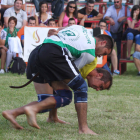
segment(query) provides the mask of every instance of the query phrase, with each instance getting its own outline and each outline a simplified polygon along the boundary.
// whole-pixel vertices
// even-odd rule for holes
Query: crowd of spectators
[[[5,73],[6,72],[12,58],[16,55],[10,52],[9,53],[8,38],[11,37],[16,37],[19,30],[24,30],[24,26],[38,26],[65,27],[70,26],[75,24],[79,24],[85,27],[92,27],[92,23],[87,23],[87,21],[93,21],[98,20],[100,21],[98,27],[112,37],[116,43],[117,49],[117,54],[114,49],[108,58],[112,64],[113,68],[113,75],[119,75],[118,66],[121,55],[121,41],[123,37],[127,42],[128,51],[128,55],[127,60],[130,60],[132,44],[135,43],[135,51],[133,55],[135,64],[138,70],[138,74],[140,77],[140,9],[139,5],[134,5],[131,11],[127,8],[127,16],[125,13],[125,6],[122,6],[122,0],[114,0],[114,5],[110,6],[107,10],[105,14],[100,13],[94,9],[94,0],[88,0],[84,8],[78,9],[75,1],[69,1],[66,6],[64,10],[64,0],[53,1],[49,0],[33,0],[36,10],[37,11],[34,16],[27,18],[27,14],[25,11],[25,0],[1,0],[0,19],[0,46],[1,64],[1,68],[0,73]],[[128,26],[123,36],[123,25],[127,20]],[[53,14],[48,13],[48,4],[47,2],[51,3],[52,7],[51,9]],[[24,34],[21,37],[21,43],[24,50]],[[108,26],[106,20],[110,20],[110,33],[107,29]],[[103,68],[104,68],[110,71],[106,63]],[[4,67],[6,62],[6,68]]]

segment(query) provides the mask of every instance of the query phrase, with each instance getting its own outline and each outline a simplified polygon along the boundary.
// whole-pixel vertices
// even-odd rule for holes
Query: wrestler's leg
[[[49,94],[53,94],[53,90],[51,86],[48,84],[43,84],[35,83],[34,81],[34,86],[37,94],[41,94],[39,93],[43,94],[44,93]],[[69,124],[69,123],[59,119],[57,115],[57,109],[52,109],[49,113],[49,118],[48,116],[47,122],[53,122],[58,123]],[[42,87],[44,88],[39,88]],[[44,85],[46,86],[43,86]]]
[[[43,110],[50,109],[55,109],[56,105],[56,101],[54,97],[48,97],[48,98],[42,101],[37,104],[25,107],[25,111],[27,118],[27,120],[30,126],[31,125],[32,127],[41,128],[37,125],[36,118],[36,114]],[[53,81],[52,84],[53,89],[55,90],[59,90],[64,89],[69,90],[69,88],[65,83],[61,82],[57,82],[57,85],[56,83],[54,87],[53,84],[54,86]]]

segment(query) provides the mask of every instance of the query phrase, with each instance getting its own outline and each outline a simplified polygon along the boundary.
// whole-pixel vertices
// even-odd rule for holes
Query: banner
[[[25,26],[24,31],[24,58],[23,58],[25,62],[29,62],[28,61],[29,56],[33,49],[34,49],[38,46],[42,44],[44,40],[47,36],[48,35],[48,31],[51,29],[56,29],[57,31],[57,28],[39,27],[31,27]],[[101,57],[96,60],[98,61],[97,64],[102,64],[102,57]],[[93,36],[93,31],[92,29],[88,29],[88,32],[92,34]]]

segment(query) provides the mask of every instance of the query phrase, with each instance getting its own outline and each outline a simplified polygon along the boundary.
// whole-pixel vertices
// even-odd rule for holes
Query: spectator
[[[0,22],[0,47],[1,61],[1,67],[0,74],[1,74],[5,73],[4,69],[6,58],[6,53],[8,49],[4,46],[5,44],[6,37],[7,35],[6,31],[3,30],[3,25],[1,21]]]
[[[140,34],[140,32],[138,32],[138,31],[140,24],[140,6],[138,5],[134,5],[136,6],[133,6],[131,13],[131,17],[127,18],[128,28],[132,28],[131,29],[131,31],[128,29],[127,30],[129,31],[127,35],[127,40],[128,54],[128,58],[126,59],[130,60],[130,56],[132,44],[133,44],[133,40],[135,40],[136,44],[140,44],[139,38]],[[137,33],[135,35],[135,33],[137,29]]]
[[[138,71],[137,77],[138,76],[140,76],[140,45],[137,44],[136,46],[136,50],[134,54],[133,53],[134,62]],[[139,39],[140,41],[140,36]]]
[[[15,0],[1,0],[1,8],[6,10],[7,9],[14,6],[14,4]],[[22,8],[25,12],[25,0],[22,0],[23,2]]]
[[[111,34],[113,38],[117,45],[117,50],[118,64],[119,62],[121,51],[121,42],[122,34],[122,30],[119,31],[119,28],[122,24],[123,20],[126,20],[127,17],[125,17],[125,6],[122,6],[122,0],[114,0],[114,5],[110,6],[107,10],[104,16],[104,19],[109,20],[111,25],[110,32],[111,30]],[[127,16],[130,16],[130,12],[128,8],[127,11]]]
[[[29,17],[28,20],[28,26],[36,26],[36,21],[35,17],[31,16],[33,17]],[[17,36],[20,36],[19,33],[22,32],[23,34],[21,36],[21,42],[23,47],[24,47],[24,25],[19,31],[17,34]]]
[[[27,23],[27,16],[26,12],[21,9],[22,7],[22,0],[15,0],[14,5],[13,7],[7,9],[4,14],[4,22],[6,27],[8,27],[8,21],[11,16],[15,16],[13,17],[17,18],[17,23],[16,28],[19,29],[23,27],[21,26],[25,26]]]
[[[48,21],[51,17],[51,15],[47,13],[48,6],[47,2],[40,2],[39,5],[39,12],[35,14],[37,15],[35,15],[36,21],[36,26],[40,25],[41,26],[46,26]]]
[[[61,14],[58,21],[58,26],[60,27],[64,27],[68,25],[69,18],[74,18],[77,25],[78,20],[76,19],[78,18],[77,7],[76,3],[73,1],[71,1],[69,2],[68,3],[65,11],[61,13]]]
[[[47,26],[54,27],[56,27],[56,24],[55,19],[49,19],[48,22]]]
[[[102,14],[98,12],[94,9],[94,1],[93,0],[89,0],[89,2],[88,0],[86,6],[78,11],[78,13],[82,14],[83,15],[82,17],[81,15],[77,17],[82,19],[84,16],[85,15],[87,15],[87,18],[84,20],[94,21],[95,20],[99,20],[103,18],[103,14]],[[84,26],[87,27],[91,27],[91,23],[85,23]]]
[[[53,16],[54,19],[58,18],[62,12],[64,8],[64,0],[33,0],[34,5],[35,3],[36,11],[39,12],[39,3],[43,1],[48,2],[52,4],[51,7],[52,12],[54,13]]]
[[[11,16],[8,20],[8,28],[3,29],[7,32],[7,34],[5,43],[5,47],[8,49],[9,49],[8,42],[8,38],[11,37],[16,37],[17,36],[17,32],[20,31],[16,28],[17,20],[16,18],[12,16],[12,18]],[[12,57],[15,57],[16,55],[12,53],[8,50],[7,52],[6,65],[6,73],[8,68],[8,67],[12,59]]]
[[[117,70],[117,65],[118,65],[116,52],[113,48],[112,53],[107,57],[111,57],[111,61],[113,66],[113,75],[119,75],[120,71],[119,73],[119,70]],[[99,26],[103,31],[104,31],[110,36],[112,37],[110,32],[108,31],[107,30],[107,24],[106,20],[102,19],[101,21],[100,19]],[[105,66],[102,68],[105,68],[107,70],[109,69],[106,67],[108,67],[106,63]]]
[[[74,18],[70,18],[68,22],[68,26],[76,25],[76,23]]]

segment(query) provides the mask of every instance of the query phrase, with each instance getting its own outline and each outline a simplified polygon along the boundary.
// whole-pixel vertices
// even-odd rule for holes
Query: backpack
[[[15,59],[14,57],[10,63],[9,68],[8,66],[8,71],[11,71],[13,73],[24,74],[25,73],[26,65],[22,58],[18,57],[15,57]]]

